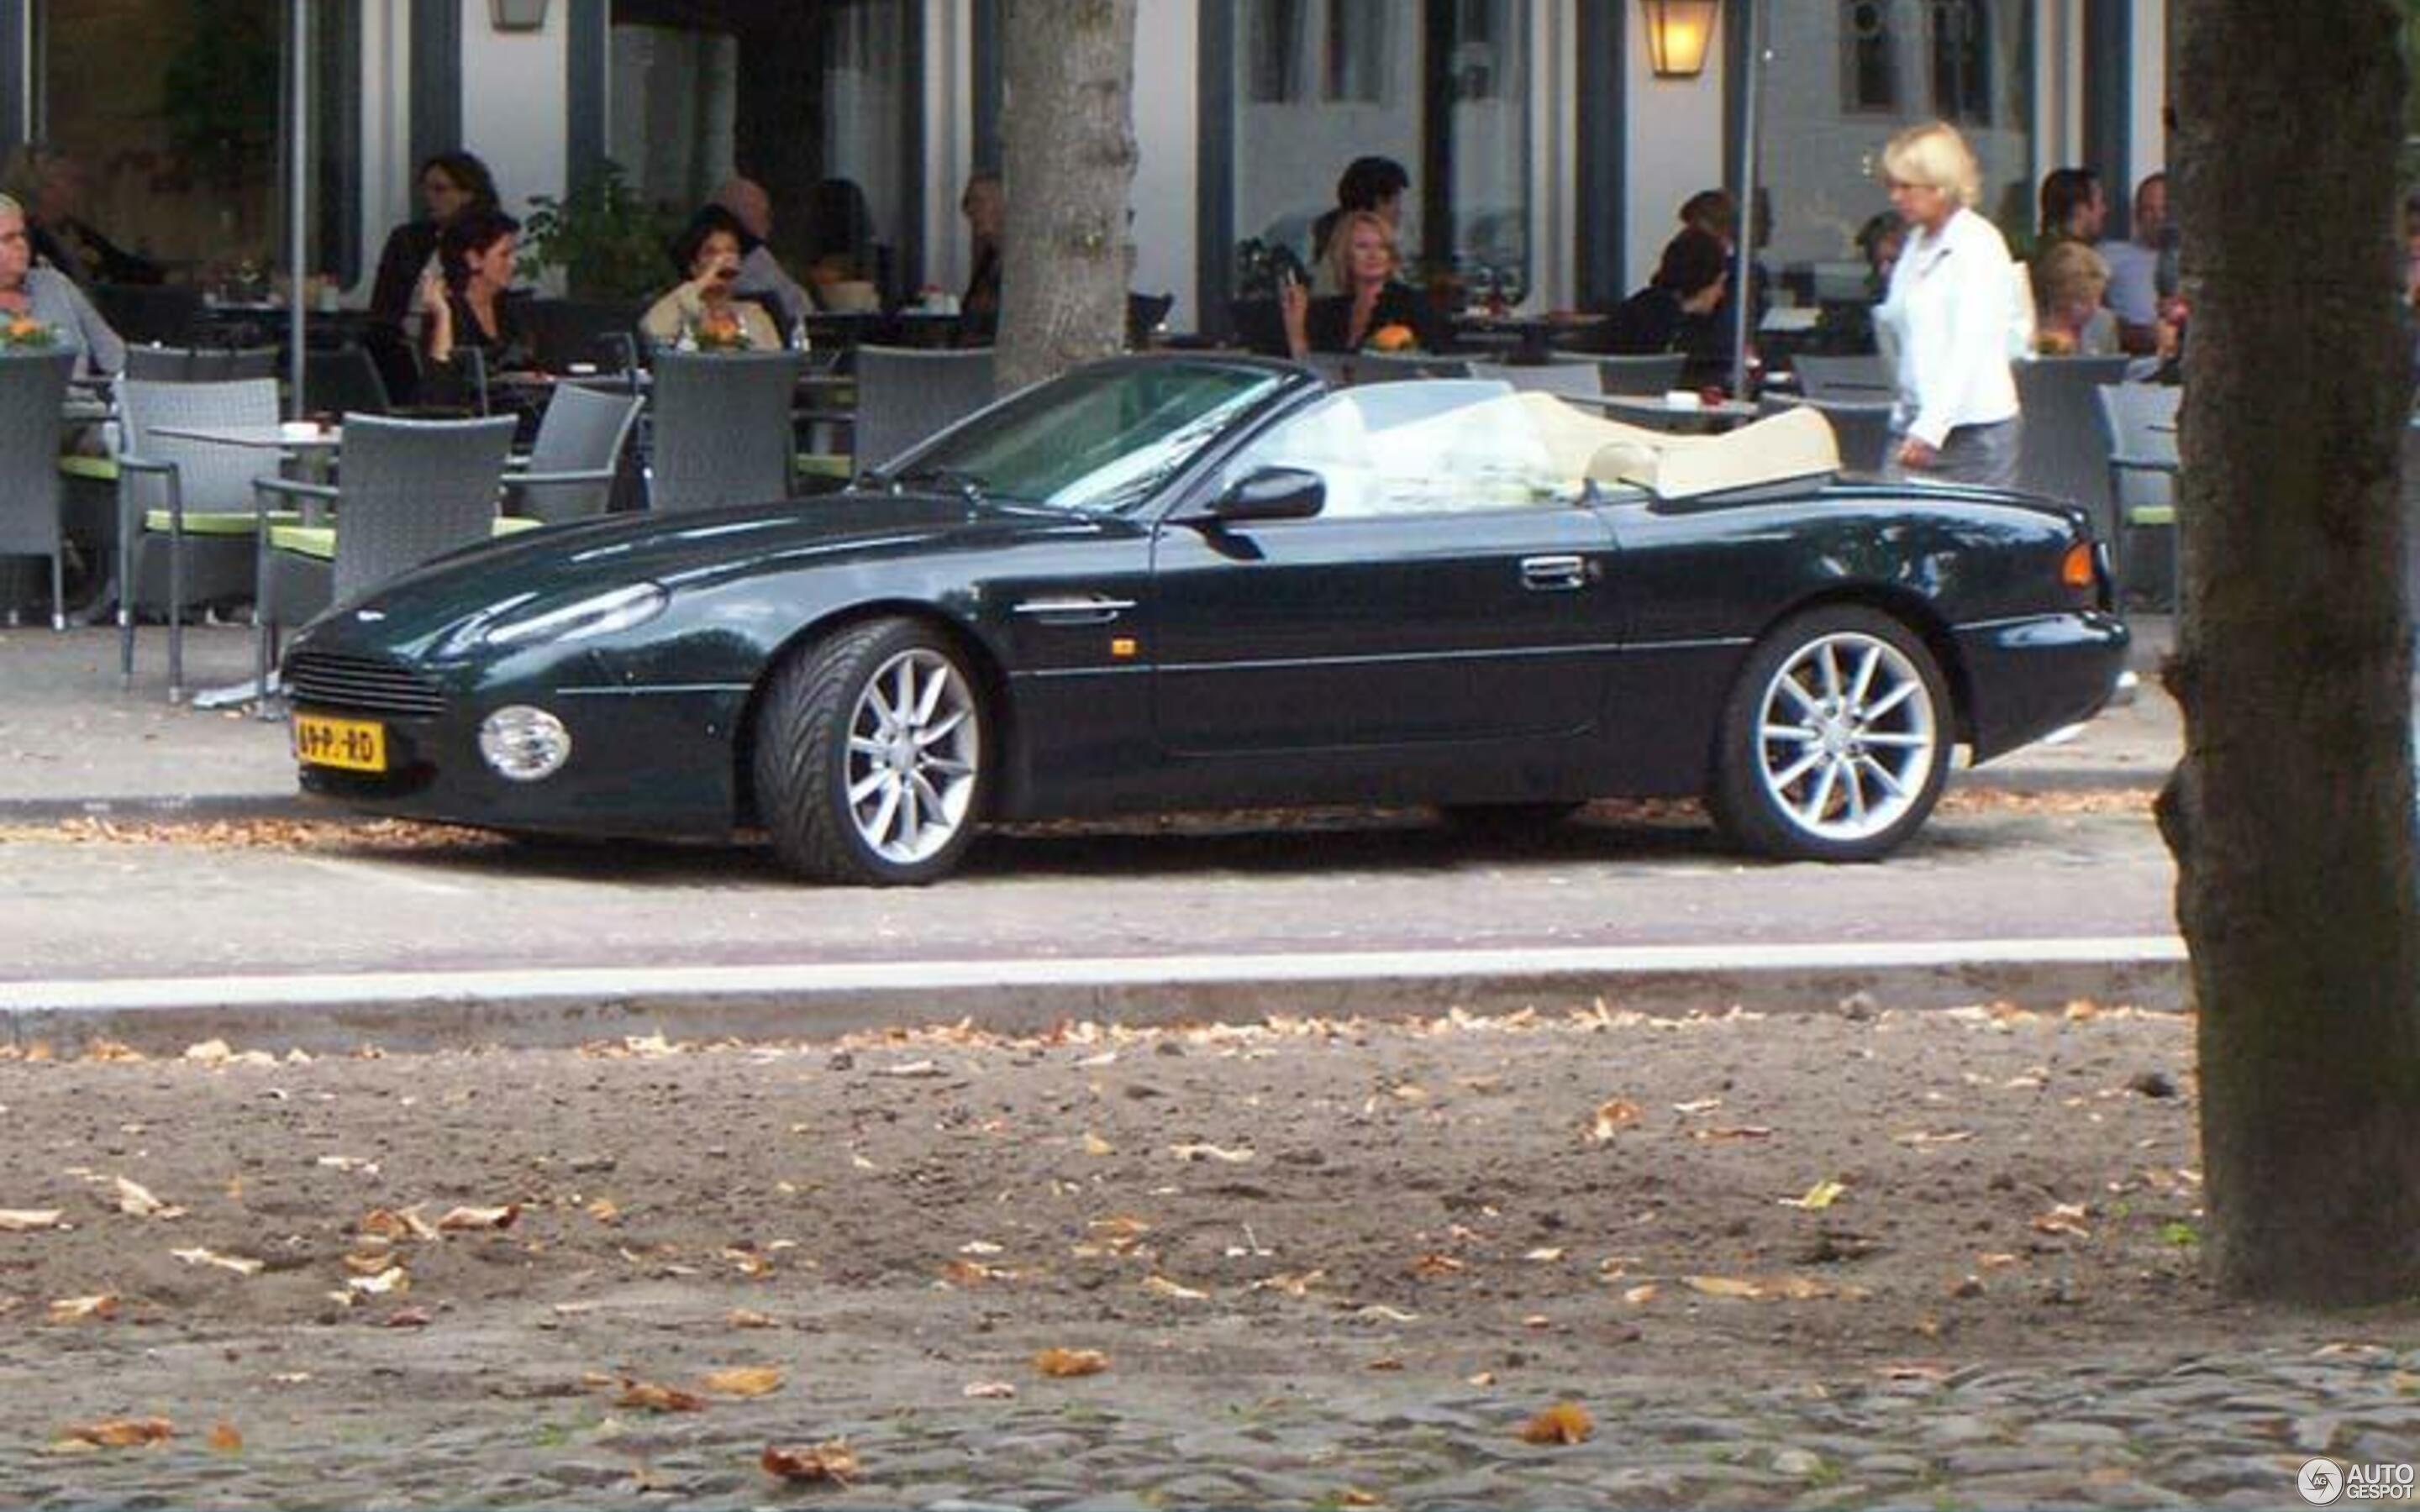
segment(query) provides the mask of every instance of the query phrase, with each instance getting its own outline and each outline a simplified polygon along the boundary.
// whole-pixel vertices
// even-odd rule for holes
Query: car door
[[[1163,748],[1178,756],[1518,740],[1585,733],[1597,722],[1614,634],[1606,566],[1613,537],[1595,513],[1570,501],[1489,485],[1466,439],[1426,464],[1405,430],[1364,427],[1342,444],[1319,433],[1340,393],[1247,449],[1204,486],[1215,493],[1264,465],[1302,466],[1322,475],[1327,498],[1323,513],[1305,518],[1225,523],[1180,507],[1157,529],[1153,562],[1154,718]],[[1378,402],[1393,407],[1451,397],[1405,393]],[[1374,481],[1368,464],[1373,451],[1388,474]]]

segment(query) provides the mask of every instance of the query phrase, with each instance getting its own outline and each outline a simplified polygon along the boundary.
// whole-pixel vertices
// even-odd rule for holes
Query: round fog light
[[[571,738],[566,726],[550,712],[530,706],[515,705],[495,710],[480,724],[478,741],[482,756],[495,772],[511,781],[531,782],[550,777],[565,764],[571,751]]]

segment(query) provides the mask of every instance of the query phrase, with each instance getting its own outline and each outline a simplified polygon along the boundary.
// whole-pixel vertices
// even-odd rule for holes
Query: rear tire
[[[987,764],[981,698],[959,648],[938,629],[913,619],[888,618],[847,626],[791,656],[778,670],[762,709],[752,759],[760,815],[783,865],[810,879],[864,886],[910,886],[930,883],[953,872],[974,837],[985,796]]]
[[[1810,611],[1782,624],[1755,646],[1724,708],[1708,805],[1725,837],[1739,847],[1779,858],[1849,862],[1875,861],[1890,854],[1926,821],[1944,784],[1954,734],[1947,687],[1930,651],[1904,625],[1870,608],[1844,606]]]

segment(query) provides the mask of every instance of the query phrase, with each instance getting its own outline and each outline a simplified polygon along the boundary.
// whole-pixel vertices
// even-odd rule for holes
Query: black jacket
[[[1309,302],[1304,330],[1311,351],[1347,353],[1360,349],[1379,329],[1393,323],[1410,327],[1422,352],[1435,355],[1452,349],[1453,338],[1450,325],[1440,319],[1422,293],[1407,285],[1391,281],[1382,290],[1360,342],[1347,345],[1354,301],[1350,293],[1318,297]]]

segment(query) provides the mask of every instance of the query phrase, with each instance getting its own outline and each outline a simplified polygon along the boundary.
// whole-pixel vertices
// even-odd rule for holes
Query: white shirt
[[[2016,418],[2019,408],[2010,358],[2031,343],[2031,301],[2018,297],[2024,272],[2012,262],[1998,230],[1974,211],[1961,208],[1937,233],[1915,230],[1895,268],[1876,321],[1889,333],[1898,355],[1895,429],[1939,449],[1955,427],[1995,424]]]

